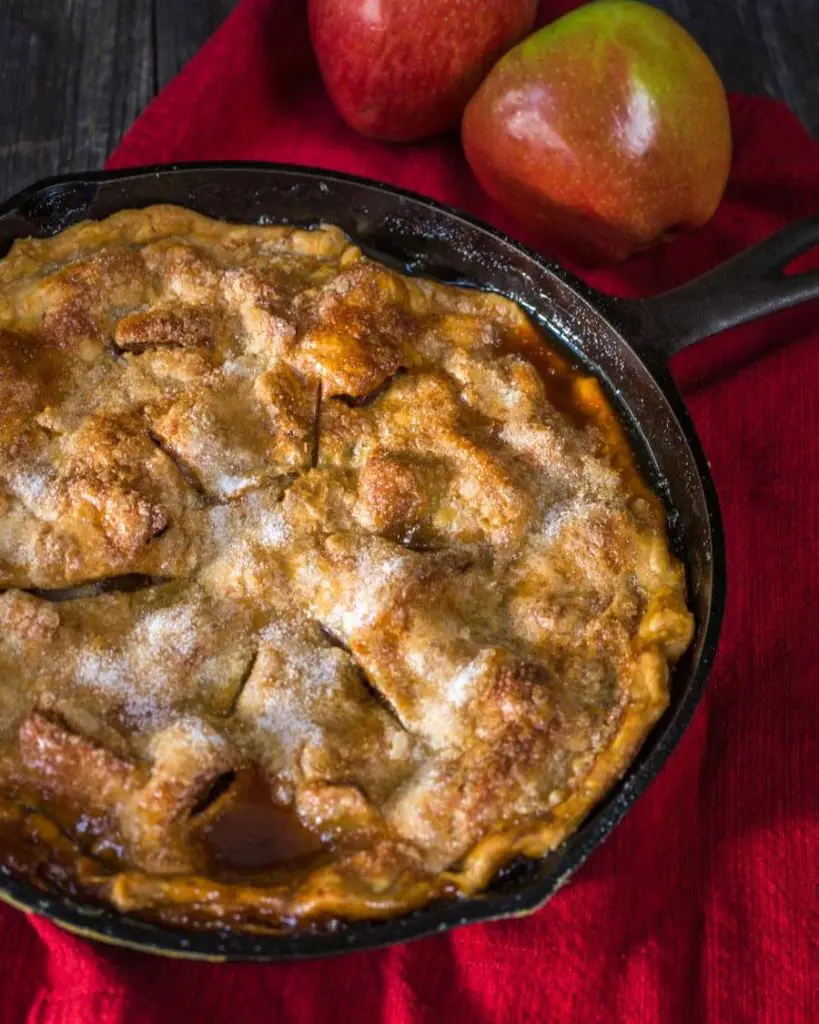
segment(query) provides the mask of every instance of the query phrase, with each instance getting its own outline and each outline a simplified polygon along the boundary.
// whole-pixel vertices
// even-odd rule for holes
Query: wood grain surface
[[[0,0],[0,198],[39,178],[68,171],[99,167],[132,121],[156,93],[177,72],[233,8],[237,0]],[[814,134],[819,135],[819,0],[655,0],[693,33],[717,66],[729,89],[768,94],[785,100]]]

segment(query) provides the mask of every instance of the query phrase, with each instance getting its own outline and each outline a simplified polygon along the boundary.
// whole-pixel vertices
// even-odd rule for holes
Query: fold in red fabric
[[[165,1024],[254,1021],[520,1024],[545,1021],[724,1022],[813,1021],[819,1019],[817,1000],[817,684],[819,680],[819,401],[819,304],[813,303],[757,322],[693,347],[673,364],[712,466],[724,512],[729,564],[729,598],[719,656],[693,724],[667,766],[605,846],[545,908],[528,918],[481,925],[389,950],[292,965],[210,965],[159,959],[81,941],[42,920],[0,906],[0,1021],[12,1024]],[[306,163],[375,177],[450,202],[526,240],[526,231],[486,197],[472,178],[454,135],[414,146],[384,145],[358,137],[340,120],[326,96],[312,59],[301,0],[246,0],[134,125],[108,166],[230,158]],[[768,100],[732,97],[735,160],[726,199],[709,225],[612,270],[586,275],[593,284],[623,294],[646,295],[687,280],[792,220],[819,213],[819,149],[785,108]],[[542,21],[571,4],[543,4]]]

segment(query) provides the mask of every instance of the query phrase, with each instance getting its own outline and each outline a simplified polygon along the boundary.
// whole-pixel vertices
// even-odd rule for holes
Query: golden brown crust
[[[691,640],[682,568],[667,552],[661,505],[639,478],[622,430],[596,381],[575,371],[535,333],[521,309],[501,297],[405,278],[367,259],[337,229],[299,230],[222,224],[175,207],[154,207],[71,228],[52,239],[19,241],[0,266],[0,862],[39,884],[59,885],[161,921],[264,930],[318,925],[331,918],[391,917],[438,897],[475,893],[513,854],[540,855],[561,841],[624,770],[668,701],[668,668]]]

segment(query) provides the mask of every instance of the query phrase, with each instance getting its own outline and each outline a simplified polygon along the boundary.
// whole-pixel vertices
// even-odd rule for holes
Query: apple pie
[[[52,238],[19,240],[0,264],[0,871],[40,887],[179,927],[279,931],[399,915],[431,901],[475,894],[514,856],[538,857],[560,844],[625,770],[668,700],[669,668],[693,637],[682,566],[668,551],[663,508],[639,474],[623,429],[597,380],[569,362],[506,297],[402,275],[363,254],[339,229],[233,225],[167,205],[75,225]]]

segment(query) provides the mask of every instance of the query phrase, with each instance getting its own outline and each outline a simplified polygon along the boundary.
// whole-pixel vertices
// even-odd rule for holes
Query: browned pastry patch
[[[199,347],[210,348],[216,344],[218,319],[210,309],[192,306],[159,308],[131,313],[120,319],[115,326],[114,341],[117,348],[130,351],[140,351],[146,348],[166,346],[185,348]]]
[[[574,369],[506,298],[403,277],[368,259],[335,228],[303,230],[223,224],[175,207],[154,207],[71,228],[51,239],[18,241],[0,265],[0,866],[30,880],[181,927],[280,930],[400,914],[434,899],[476,893],[514,854],[540,856],[562,841],[625,769],[668,700],[668,670],[692,638],[682,568],[667,551],[662,507],[640,478],[620,424],[596,381]]]

